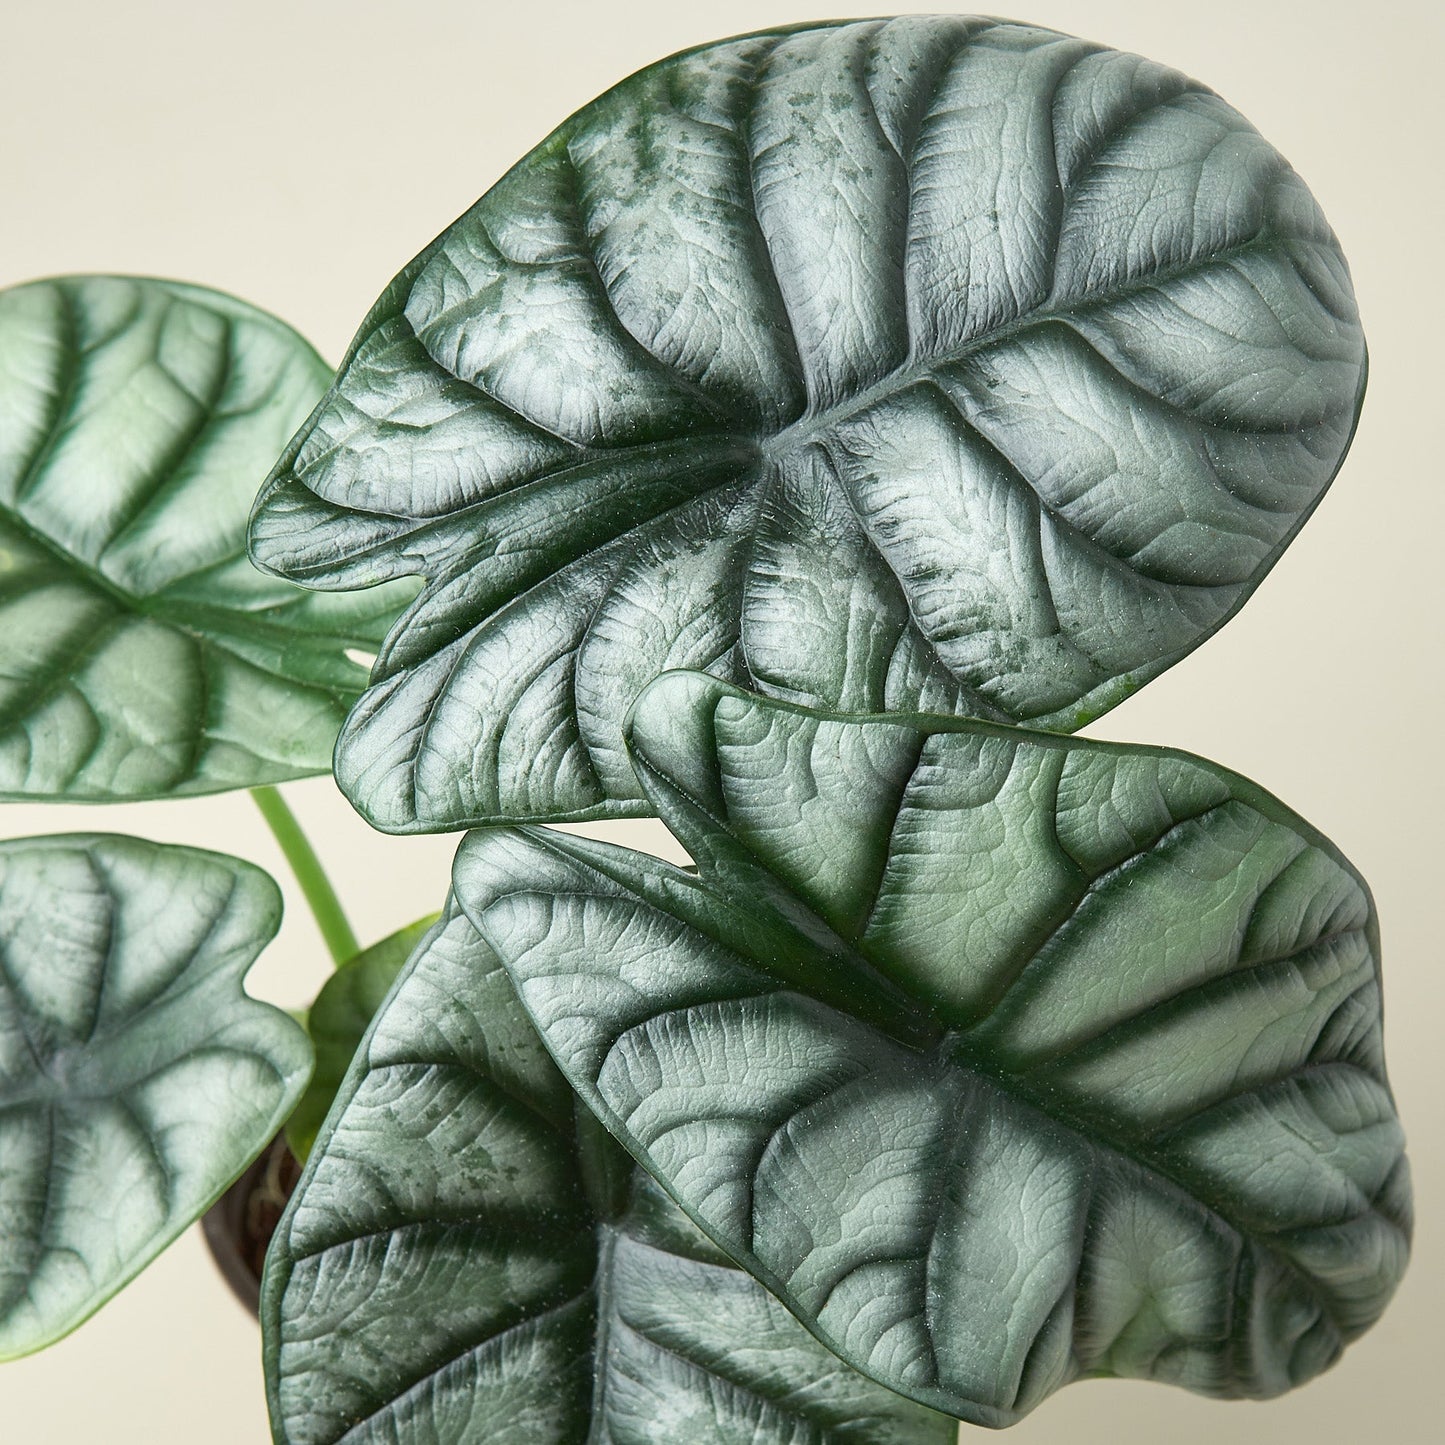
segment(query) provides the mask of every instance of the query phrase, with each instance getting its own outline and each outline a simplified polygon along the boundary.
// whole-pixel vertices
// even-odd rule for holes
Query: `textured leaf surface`
[[[1224,621],[1264,575],[1333,476],[1350,438],[1364,379],[1364,350],[1346,267],[1330,230],[1299,178],[1236,112],[1198,84],[1148,61],[1014,23],[916,16],[748,37],[669,59],[633,77],[572,117],[409,266],[373,308],[333,388],[264,491],[253,525],[253,553],[264,566],[319,588],[349,588],[404,574],[427,579],[344,730],[337,762],[343,790],[382,829],[410,832],[491,820],[596,815],[641,807],[619,730],[638,689],[665,668],[700,668],[788,700],[851,711],[933,711],[1073,731],[1182,656]]]
[[[223,855],[105,835],[67,835],[0,843],[0,1277],[0,1359],[36,1350],[72,1330],[133,1277],[212,1204],[274,1134],[306,1083],[311,1053],[303,1032],[284,1012],[246,997],[241,978],[281,921],[280,893],[260,869]]]
[[[324,983],[307,1015],[306,1026],[315,1050],[315,1067],[307,1090],[286,1123],[287,1142],[299,1160],[305,1161],[349,1065],[371,1021],[409,957],[436,920],[436,914],[409,925],[348,960]]]
[[[349,1076],[271,1248],[263,1299],[268,1385],[276,1440],[292,1445],[759,1445],[953,1445],[954,1424],[866,1381],[828,1353],[755,1281],[727,1261],[629,1160],[580,1106],[542,1048],[499,964],[459,912],[449,910],[390,997]]]
[[[1408,1175],[1382,1055],[1375,921],[1366,887],[1327,840],[1247,781],[1185,754],[1072,740],[939,718],[841,719],[764,701],[695,673],[664,676],[639,699],[631,742],[648,796],[699,865],[697,877],[651,858],[544,830],[486,829],[468,836],[455,869],[458,898],[513,974],[527,1008],[575,1088],[714,1239],[773,1288],[841,1355],[886,1384],[980,1424],[1005,1424],[1077,1375],[1144,1376],[1223,1396],[1272,1396],[1321,1370],[1384,1309],[1406,1261],[1409,1221]]]
[[[106,800],[216,791],[328,771],[337,728],[368,675],[347,649],[370,656],[415,584],[326,599],[257,573],[246,558],[246,520],[258,483],[325,388],[331,371],[302,339],[274,318],[218,293],[163,281],[94,277],[30,283],[0,293],[0,796]]]

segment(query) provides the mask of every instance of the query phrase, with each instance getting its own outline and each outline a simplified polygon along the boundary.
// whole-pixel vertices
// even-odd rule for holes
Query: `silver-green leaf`
[[[1383,1311],[1407,1262],[1410,1204],[1402,1137],[1384,1067],[1376,923],[1366,886],[1330,843],[1258,787],[1199,758],[937,717],[848,718],[805,711],[691,673],[665,675],[639,698],[630,736],[642,786],[699,867],[696,875],[618,848],[538,829],[482,829],[465,840],[454,874],[458,900],[506,964],[555,1059],[588,1103],[713,1239],[779,1294],[835,1352],[882,1383],[977,1424],[1008,1425],[1058,1386],[1081,1376],[1135,1376],[1229,1397],[1273,1396],[1322,1370]]]
[[[0,843],[0,1238],[0,1360],[39,1349],[71,1331],[121,1288],[210,1206],[273,1136],[306,1084],[312,1055],[303,1030],[284,1013],[244,995],[242,977],[279,925],[282,901],[274,883],[256,867],[222,855],[108,835],[65,835]]]
[[[101,801],[211,792],[328,771],[339,722],[366,682],[371,656],[414,585],[326,599],[256,571],[246,557],[246,522],[256,489],[290,435],[323,393],[331,372],[307,343],[275,318],[220,293],[162,280],[69,276],[0,291],[0,796]]]
[[[1198,645],[1244,602],[1317,502],[1348,447],[1365,379],[1364,346],[1344,257],[1299,177],[1238,113],[1198,83],[1143,59],[1012,22],[912,16],[755,35],[678,55],[637,74],[573,116],[402,272],[369,315],[330,393],[293,443],[257,505],[251,546],[261,565],[311,587],[345,589],[403,575],[426,579],[339,740],[338,780],[367,818],[390,832],[640,811],[644,806],[621,744],[620,720],[641,686],[666,668],[698,668],[787,700],[849,711],[927,710],[1074,731]]]
[[[587,1114],[545,1054],[502,968],[457,909],[451,905],[387,1000],[345,1082],[268,1255],[262,1310],[269,1397],[277,1445],[750,1445],[953,1445],[954,1424],[862,1378],[828,1353],[757,1283],[718,1252]]]
[[[323,984],[304,1020],[317,1057],[309,1086],[286,1123],[286,1140],[298,1160],[305,1162],[353,1057],[372,1020],[414,950],[438,917],[434,914],[402,928],[343,963]]]

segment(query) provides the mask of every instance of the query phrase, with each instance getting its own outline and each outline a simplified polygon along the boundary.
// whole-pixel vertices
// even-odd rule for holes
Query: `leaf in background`
[[[541,829],[481,829],[463,842],[454,877],[459,902],[505,962],[549,1049],[584,1099],[715,1240],[780,1295],[843,1358],[887,1385],[980,1424],[1005,1425],[1078,1375],[1139,1376],[1222,1396],[1273,1396],[1322,1370],[1382,1312],[1406,1264],[1409,1178],[1383,1060],[1376,927],[1366,886],[1327,840],[1247,780],[1183,753],[1072,740],[944,718],[839,719],[756,698],[693,672],[662,677],[637,702],[630,741],[647,795],[699,866],[697,876],[631,852]]]
[[[256,867],[222,855],[116,836],[78,834],[0,842],[0,1279],[0,1360],[37,1350],[70,1332],[130,1280],[208,1208],[269,1141],[304,1088],[312,1055],[303,1031],[284,1012],[246,997],[242,977],[279,925],[282,900],[273,882]]]
[[[371,1021],[411,953],[438,918],[434,914],[401,929],[342,964],[323,984],[305,1020],[317,1060],[309,1085],[286,1124],[287,1141],[299,1161],[305,1161],[351,1061]]]
[[[266,1370],[275,1439],[283,1445],[406,1441],[410,1445],[851,1445],[953,1445],[955,1425],[861,1378],[824,1350],[761,1286],[719,1254],[587,1114],[546,1056],[502,969],[459,911],[452,908],[419,949],[363,1045],[273,1242],[263,1292]]]
[[[639,688],[664,669],[699,668],[787,700],[855,712],[927,710],[1072,732],[1187,653],[1242,605],[1315,504],[1345,455],[1365,381],[1365,351],[1344,259],[1318,207],[1291,168],[1234,110],[1195,82],[1146,60],[1008,22],[913,16],[750,36],[672,57],[630,78],[572,117],[404,270],[370,314],[332,389],[284,456],[253,517],[252,555],[283,577],[328,590],[418,574],[427,584],[384,647],[370,688],[343,727],[337,759],[341,787],[376,827],[399,832],[641,811],[619,724]]]
[[[0,796],[100,801],[211,792],[328,771],[337,728],[368,674],[348,653],[371,654],[414,586],[326,599],[257,573],[246,557],[246,519],[259,481],[324,390],[331,371],[299,336],[274,318],[219,293],[166,281],[74,276],[0,290]]]

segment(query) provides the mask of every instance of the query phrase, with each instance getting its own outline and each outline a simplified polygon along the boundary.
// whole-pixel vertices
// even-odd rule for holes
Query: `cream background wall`
[[[1383,921],[1392,1068],[1416,1163],[1420,1225],[1414,1268],[1386,1320],[1320,1382],[1269,1405],[1218,1405],[1159,1387],[1094,1382],[1064,1390],[1012,1433],[1010,1445],[1108,1442],[1431,1445],[1445,1438],[1439,1379],[1445,1346],[1445,1249],[1437,1223],[1445,1197],[1445,1059],[1438,917],[1442,908],[1441,665],[1441,289],[1430,273],[1441,261],[1439,72],[1445,21],[1435,0],[1359,5],[1281,0],[1016,0],[1019,17],[1147,54],[1211,83],[1289,157],[1321,200],[1350,257],[1371,346],[1373,377],[1358,440],[1332,494],[1247,608],[1215,640],[1090,729],[1095,736],[1185,746],[1260,781],[1333,837],[1373,884]],[[220,286],[282,314],[334,360],[390,275],[566,114],[626,73],[677,48],[782,21],[815,18],[804,0],[429,2],[422,7],[370,0],[250,0],[247,4],[8,0],[0,10],[0,285],[64,271],[150,272]],[[267,1439],[256,1328],[224,1291],[194,1230],[100,1315],[51,1352],[0,1368],[0,1438],[33,1444],[259,1445]],[[304,1003],[325,974],[324,950],[249,799],[233,795],[181,804],[0,809],[0,836],[97,827],[230,850],[268,866],[288,887],[289,920],[251,978],[253,990],[284,1004]],[[439,905],[454,839],[393,840],[369,833],[325,779],[287,789],[336,873],[360,934],[371,939]],[[659,824],[605,829],[615,839],[665,851]],[[875,12],[832,0],[818,9],[836,16]]]

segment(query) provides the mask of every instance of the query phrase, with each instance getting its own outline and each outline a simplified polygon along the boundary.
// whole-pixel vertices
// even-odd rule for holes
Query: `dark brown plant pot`
[[[252,1314],[259,1314],[260,1281],[267,1248],[302,1169],[292,1153],[283,1134],[279,1134],[202,1218],[202,1230],[215,1262],[235,1295]]]

